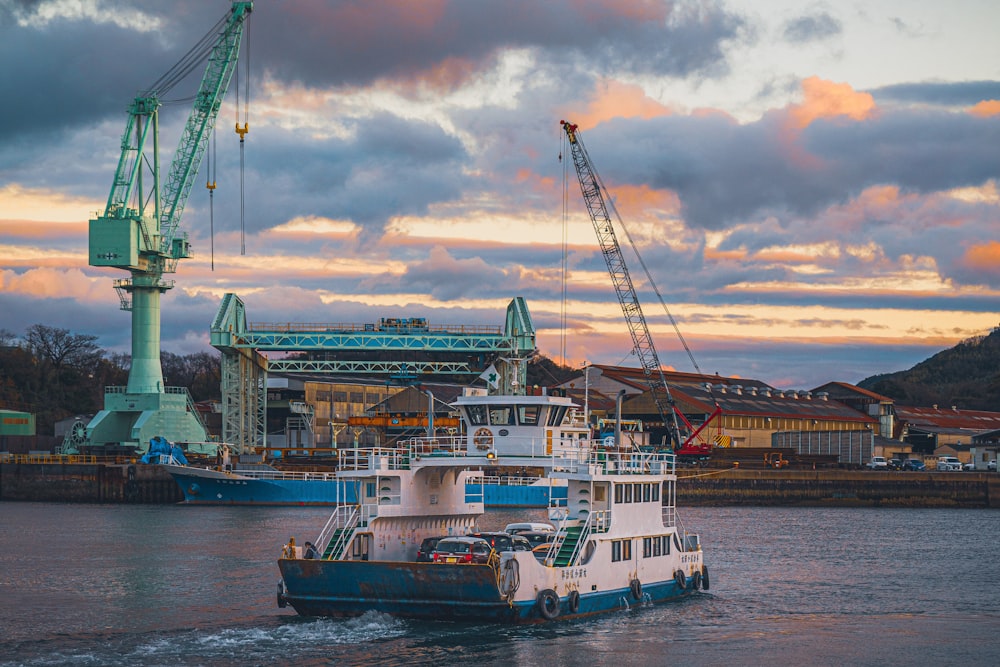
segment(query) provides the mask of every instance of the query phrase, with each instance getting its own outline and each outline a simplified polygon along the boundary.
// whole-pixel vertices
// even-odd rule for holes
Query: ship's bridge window
[[[557,426],[562,423],[567,410],[567,406],[556,406],[550,410],[547,426]]]
[[[481,405],[470,405],[465,408],[469,424],[478,426],[487,424],[487,411],[485,406]]]
[[[518,418],[521,425],[530,426],[534,426],[538,425],[541,410],[541,406],[533,405],[523,405],[518,407],[519,414]]]
[[[515,423],[514,417],[515,413],[513,406],[496,406],[489,409],[490,417],[490,423],[493,425],[514,425]]]

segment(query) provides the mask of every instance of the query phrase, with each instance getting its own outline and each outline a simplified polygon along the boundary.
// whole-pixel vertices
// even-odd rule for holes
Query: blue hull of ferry
[[[357,494],[353,485],[341,483],[332,480],[316,479],[305,480],[265,479],[242,480],[238,479],[214,479],[171,472],[184,494],[186,503],[216,505],[333,506],[341,502],[357,503]],[[482,486],[482,498],[486,507],[503,508],[544,508],[549,506],[550,491],[548,486],[489,485]],[[479,499],[479,486],[469,484],[465,490],[470,501]],[[566,500],[566,487],[555,487],[551,495],[556,500]]]
[[[300,560],[283,560],[279,562],[284,587],[279,589],[279,606],[291,605],[299,615],[343,617],[358,616],[370,611],[417,619],[513,622],[542,622],[560,618],[572,618],[629,609],[640,605],[681,599],[694,593],[691,579],[682,590],[674,580],[645,584],[638,600],[628,587],[581,594],[576,612],[570,610],[568,597],[560,598],[556,615],[543,616],[537,602],[532,600],[509,603],[499,595],[495,572],[487,565],[445,565],[430,563]]]

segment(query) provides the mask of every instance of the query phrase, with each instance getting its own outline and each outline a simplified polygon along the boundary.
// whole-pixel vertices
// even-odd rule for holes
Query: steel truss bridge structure
[[[248,323],[244,303],[236,294],[226,293],[211,327],[211,343],[221,354],[222,441],[245,448],[266,447],[266,379],[268,373],[301,373],[321,375],[360,374],[391,376],[419,376],[429,374],[454,374],[479,375],[486,367],[473,367],[468,360],[470,353],[482,359],[524,360],[535,354],[535,329],[523,297],[515,297],[508,305],[504,327],[467,326],[463,325],[428,326],[423,319],[382,319],[378,324]],[[464,357],[460,360],[371,360],[343,358],[352,352],[444,353]],[[499,366],[500,392],[523,393],[526,385],[526,363],[506,363]],[[337,353],[338,359],[267,358],[263,352],[285,353],[304,352]]]

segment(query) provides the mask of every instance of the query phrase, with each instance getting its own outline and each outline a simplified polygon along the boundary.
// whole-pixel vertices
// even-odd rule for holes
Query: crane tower
[[[89,265],[97,267],[111,267],[128,271],[131,277],[114,281],[124,310],[131,311],[131,365],[127,387],[105,387],[105,407],[87,425],[81,447],[125,446],[143,450],[155,435],[174,441],[196,443],[209,439],[186,388],[164,386],[160,355],[160,296],[175,285],[172,280],[164,280],[164,274],[175,272],[178,261],[190,256],[187,234],[179,230],[182,213],[212,133],[223,100],[237,64],[245,24],[252,10],[253,2],[233,2],[229,11],[171,71],[131,101],[121,151],[105,210],[89,222]],[[207,61],[207,66],[168,173],[162,179],[159,157],[159,111],[165,94],[198,64]]]
[[[637,295],[614,230],[614,226],[603,193],[605,189],[582,142],[577,125],[564,121],[559,121],[567,137],[582,194],[595,230],[603,255],[633,341],[634,350],[640,361],[647,385],[663,424],[669,431],[673,445],[680,446],[680,431],[674,402],[665,378]]]

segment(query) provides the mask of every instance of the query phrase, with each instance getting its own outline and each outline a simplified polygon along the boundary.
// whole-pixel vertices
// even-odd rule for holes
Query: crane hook
[[[235,125],[235,131],[240,137],[240,141],[243,142],[246,134],[248,133],[248,123],[243,124],[242,129],[238,121]]]

